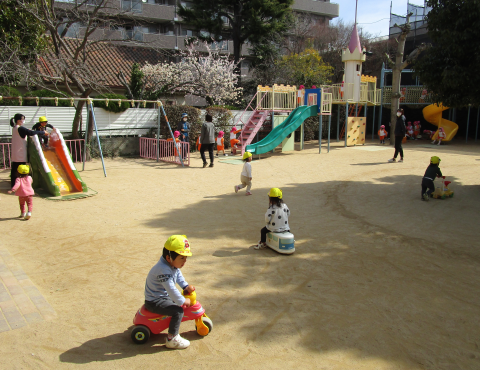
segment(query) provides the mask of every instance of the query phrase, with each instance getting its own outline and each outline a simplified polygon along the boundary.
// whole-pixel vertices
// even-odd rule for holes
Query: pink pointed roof
[[[362,49],[361,46],[359,37],[356,24],[355,24],[352,32],[350,41],[348,47],[350,51],[350,53],[353,53],[356,47],[361,52]]]

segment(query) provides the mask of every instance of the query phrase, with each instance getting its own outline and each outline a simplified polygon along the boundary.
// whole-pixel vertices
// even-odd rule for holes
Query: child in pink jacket
[[[8,191],[9,194],[14,193],[19,197],[19,202],[21,213],[19,217],[28,220],[31,218],[31,214],[33,207],[33,199],[34,191],[32,185],[33,180],[31,176],[29,176],[30,168],[28,165],[20,165],[17,170],[19,174],[15,181],[14,185],[10,191]],[[27,203],[28,208],[28,212],[25,214],[25,203]]]

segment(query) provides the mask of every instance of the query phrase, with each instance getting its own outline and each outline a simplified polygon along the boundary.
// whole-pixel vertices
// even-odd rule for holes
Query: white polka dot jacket
[[[289,209],[286,204],[282,204],[279,208],[275,205],[270,205],[265,215],[266,228],[273,232],[281,232],[286,231],[291,229],[288,222],[288,218],[290,214]]]

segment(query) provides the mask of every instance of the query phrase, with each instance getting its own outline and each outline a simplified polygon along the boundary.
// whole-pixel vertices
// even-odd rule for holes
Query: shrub
[[[19,97],[21,96],[20,92],[16,89],[12,87],[8,86],[0,86],[0,96],[2,96],[2,100],[0,101],[0,105],[5,106],[19,106],[20,104],[19,100],[17,99],[3,99],[6,97]]]
[[[48,97],[55,98],[53,97],[65,98],[65,95],[47,90],[43,89],[44,90],[36,90],[30,91],[24,94],[24,97]],[[49,100],[39,99],[39,106],[56,106],[55,101],[53,100]],[[28,106],[36,106],[37,104],[35,99],[23,99],[23,105]],[[70,105],[70,101],[62,100],[58,100],[58,106],[69,107]]]
[[[94,101],[94,107],[102,108],[110,112],[119,113],[124,111],[131,107],[131,104],[128,102],[123,102],[119,105],[117,101],[110,101],[107,107],[106,101]],[[108,94],[101,94],[94,97],[100,99],[111,99],[109,100],[118,99],[128,99],[124,95],[118,94],[106,93]]]

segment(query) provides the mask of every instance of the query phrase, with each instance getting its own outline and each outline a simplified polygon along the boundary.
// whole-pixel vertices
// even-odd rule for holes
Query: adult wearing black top
[[[388,162],[396,162],[396,159],[399,153],[400,155],[400,160],[397,162],[403,162],[404,155],[402,145],[403,138],[405,137],[406,131],[405,122],[405,118],[403,109],[397,109],[397,119],[394,132],[395,140],[394,144],[395,148],[395,152],[393,158],[389,159]]]
[[[27,156],[27,136],[41,135],[41,136],[49,134],[44,131],[33,131],[26,128],[22,126],[25,120],[25,116],[18,113],[10,120],[10,124],[12,128],[11,158],[11,184],[12,188],[15,185],[15,181],[18,176],[18,172],[17,170],[19,165],[26,164],[28,159]]]

